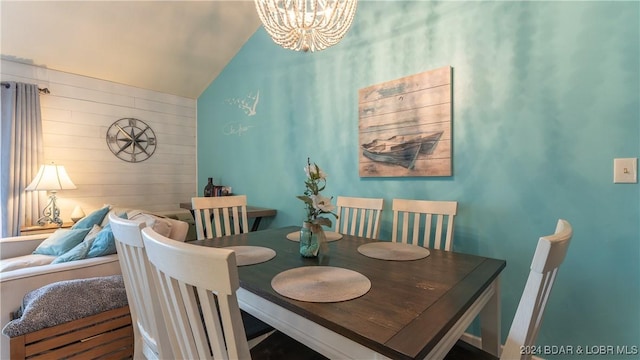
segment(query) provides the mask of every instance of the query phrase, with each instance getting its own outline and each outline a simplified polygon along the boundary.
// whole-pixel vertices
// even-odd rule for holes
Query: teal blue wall
[[[304,214],[302,203],[294,197],[303,192],[304,166],[308,155],[330,175],[325,194],[386,198],[381,237],[390,237],[392,198],[456,200],[460,203],[455,232],[455,250],[508,260],[502,281],[503,335],[507,333],[528,272],[528,268],[538,237],[553,232],[557,218],[567,218],[575,228],[574,238],[547,309],[539,343],[550,345],[640,345],[640,196],[638,184],[612,184],[613,158],[640,156],[640,2],[412,2],[361,2],[351,30],[339,45],[317,53],[297,53],[275,45],[261,27],[198,100],[198,181],[201,189],[210,176],[249,198],[249,204],[278,208],[278,216],[266,226],[300,225]],[[453,176],[438,178],[359,178],[358,173],[358,89],[447,65],[453,66]],[[259,92],[256,115],[249,116],[229,100],[246,98]]]

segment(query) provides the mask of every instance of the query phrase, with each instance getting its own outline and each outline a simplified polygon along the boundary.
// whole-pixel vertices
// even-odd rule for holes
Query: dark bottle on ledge
[[[214,193],[214,187],[213,180],[210,176],[208,179],[208,182],[204,189],[204,197],[212,197]]]

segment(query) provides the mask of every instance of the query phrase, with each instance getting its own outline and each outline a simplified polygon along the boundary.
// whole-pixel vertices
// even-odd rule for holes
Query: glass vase
[[[301,256],[308,258],[313,258],[318,256],[319,250],[319,246],[318,235],[311,230],[311,224],[307,222],[303,222],[300,232],[299,251]]]

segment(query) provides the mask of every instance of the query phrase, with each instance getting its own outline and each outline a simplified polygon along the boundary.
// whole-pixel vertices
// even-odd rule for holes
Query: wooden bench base
[[[15,337],[10,339],[10,351],[12,360],[32,359],[30,360],[43,359],[129,359],[133,357],[134,337],[129,308],[125,306],[63,324]]]

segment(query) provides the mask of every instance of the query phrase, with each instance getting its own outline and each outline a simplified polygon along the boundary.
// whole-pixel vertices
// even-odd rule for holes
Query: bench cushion
[[[31,255],[27,255],[6,259],[0,260],[0,272],[4,272],[18,269],[49,264],[57,258],[53,255],[29,254]]]
[[[12,337],[21,335],[75,320],[127,305],[127,298],[123,280],[121,275],[108,276],[61,281],[50,284],[29,292],[24,297],[22,307],[17,313],[18,317],[7,324],[2,330],[3,334]]]

